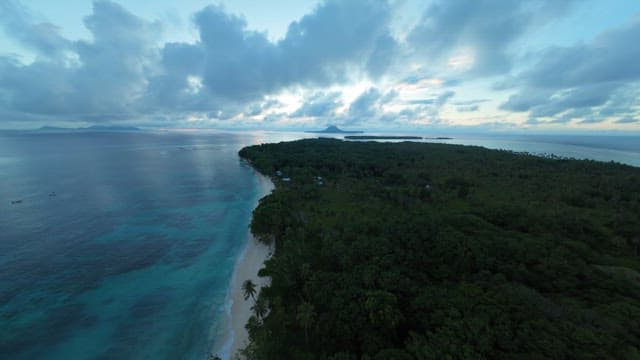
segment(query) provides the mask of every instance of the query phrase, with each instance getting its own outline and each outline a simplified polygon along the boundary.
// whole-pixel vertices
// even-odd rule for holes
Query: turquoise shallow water
[[[208,354],[215,339],[225,331],[218,321],[224,312],[226,296],[235,261],[244,247],[251,213],[259,195],[257,179],[252,169],[238,160],[237,151],[243,146],[262,141],[259,134],[159,132],[155,133],[73,133],[0,135],[0,355],[13,359],[202,359]]]

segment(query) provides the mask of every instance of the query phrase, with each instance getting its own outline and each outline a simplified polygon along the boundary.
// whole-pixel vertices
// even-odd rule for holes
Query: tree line
[[[640,358],[640,168],[585,160],[556,159],[474,147],[442,144],[351,142],[328,139],[312,139],[242,148],[239,155],[276,183],[276,191],[261,200],[254,212],[250,230],[262,241],[276,244],[276,251],[258,275],[271,277],[271,284],[255,295],[254,313],[247,325],[251,342],[244,352],[248,359],[623,359]]]

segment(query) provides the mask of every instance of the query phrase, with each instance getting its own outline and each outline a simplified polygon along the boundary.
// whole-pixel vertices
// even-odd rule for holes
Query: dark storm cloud
[[[417,25],[410,33],[407,38],[408,43],[412,45],[416,52],[424,54],[428,59],[445,60],[460,48],[469,48],[476,59],[469,72],[476,75],[495,75],[509,71],[513,61],[509,47],[522,35],[533,27],[549,21],[565,13],[574,0],[537,0],[515,1],[493,0],[439,0],[426,9]]]
[[[589,123],[604,121],[607,116],[625,115],[640,105],[640,101],[637,95],[640,78],[640,47],[635,45],[640,36],[640,19],[634,18],[624,27],[604,32],[589,43],[566,47],[555,47],[547,50],[540,54],[540,61],[534,66],[510,81],[511,86],[517,88],[517,92],[501,105],[501,109],[518,112],[529,111],[532,118],[555,117],[567,112],[583,109],[584,122]]]

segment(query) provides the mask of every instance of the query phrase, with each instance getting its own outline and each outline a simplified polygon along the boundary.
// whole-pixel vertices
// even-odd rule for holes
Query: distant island
[[[76,131],[90,132],[93,131],[98,132],[107,131],[111,132],[120,131],[140,131],[141,129],[137,127],[131,126],[105,125],[95,125],[87,127],[68,128],[64,127],[42,126],[34,131],[51,132]]]
[[[345,136],[344,138],[348,140],[423,140],[421,139],[430,140],[450,140],[454,138],[449,137],[431,137],[409,136],[386,136],[364,135],[354,135],[352,136]]]
[[[365,135],[359,136],[355,135],[357,136],[345,136],[345,139],[354,140],[419,140],[423,139],[422,137],[418,136],[371,136]]]
[[[331,125],[326,128],[327,129],[315,131],[305,131],[308,133],[324,133],[337,134],[335,133],[341,134],[345,134],[349,133],[353,134],[358,133],[363,133],[363,131],[351,131],[343,130],[334,125]]]
[[[640,169],[625,165],[584,160],[556,159],[469,146],[422,142],[362,142],[331,139],[310,139],[245,147],[239,154],[260,172],[275,179],[280,172],[290,178],[289,182],[276,181],[276,190],[261,200],[253,215],[251,230],[260,241],[275,245],[275,252],[258,274],[270,278],[270,285],[256,294],[253,314],[246,326],[251,340],[244,352],[252,359],[635,359],[640,357],[640,221]]]
[[[111,125],[105,126],[96,125],[84,128],[80,128],[80,130],[91,131],[140,131],[141,129],[137,127],[133,126],[125,126]]]

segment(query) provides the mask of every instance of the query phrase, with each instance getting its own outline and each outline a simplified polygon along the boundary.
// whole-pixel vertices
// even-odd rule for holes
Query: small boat
[[[47,195],[50,197],[55,197],[57,194],[54,192],[52,192]]]
[[[21,199],[19,200],[17,200],[11,201],[11,204],[19,204],[23,202],[23,200]]]

